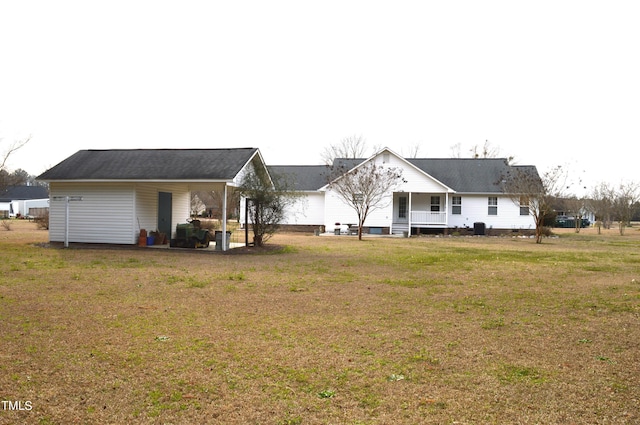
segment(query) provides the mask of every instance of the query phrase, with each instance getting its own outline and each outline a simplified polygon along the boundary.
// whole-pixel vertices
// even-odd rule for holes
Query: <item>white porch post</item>
[[[222,234],[221,243],[222,251],[226,251],[228,248],[226,243],[227,225],[227,183],[225,183],[223,191],[222,220]]]
[[[411,237],[411,230],[412,220],[411,222],[412,214],[412,192],[410,191],[408,195],[408,236]]]
[[[449,192],[445,192],[445,227],[448,228],[449,209],[448,207],[449,203]]]

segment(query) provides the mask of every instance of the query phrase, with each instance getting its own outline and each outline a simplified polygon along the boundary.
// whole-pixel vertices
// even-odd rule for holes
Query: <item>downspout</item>
[[[70,198],[67,194],[64,199],[65,201],[65,230],[64,243],[64,247],[67,248],[69,247],[69,222],[70,202]]]
[[[449,216],[449,191],[445,192],[445,228],[448,229],[449,225],[448,226]]]

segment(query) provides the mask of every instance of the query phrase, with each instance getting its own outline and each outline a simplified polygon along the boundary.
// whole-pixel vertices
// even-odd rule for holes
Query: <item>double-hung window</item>
[[[438,196],[431,196],[431,209],[430,207],[431,212],[440,212],[440,199],[442,199]]]
[[[521,198],[520,196],[520,215],[523,216],[529,215],[529,211],[530,211],[529,207],[529,203],[527,197],[522,196]]]
[[[452,214],[455,215],[460,215],[461,213],[462,205],[461,196],[453,196],[452,199]]]
[[[489,197],[488,198],[488,215],[494,216],[498,215],[498,198],[493,196]]]

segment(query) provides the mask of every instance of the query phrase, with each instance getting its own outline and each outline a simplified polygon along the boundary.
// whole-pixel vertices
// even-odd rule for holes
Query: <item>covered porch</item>
[[[448,192],[438,193],[408,192],[396,192],[393,196],[393,217],[391,231],[392,234],[401,234],[407,231],[410,235],[412,229],[444,228],[448,227],[448,212],[451,196]]]
[[[233,199],[233,193],[237,185],[233,182],[217,182],[215,183],[193,183],[189,185],[190,212],[190,216],[197,220],[201,206],[197,204],[198,199],[193,197],[195,192],[207,192],[212,194],[220,200],[220,215],[219,222],[221,235],[226,235],[232,232],[228,222],[229,220],[228,214],[230,201]],[[240,246],[232,241],[231,237],[221,237],[213,239],[215,232],[211,236],[216,250],[226,251],[231,248]],[[207,222],[209,220],[199,220]]]

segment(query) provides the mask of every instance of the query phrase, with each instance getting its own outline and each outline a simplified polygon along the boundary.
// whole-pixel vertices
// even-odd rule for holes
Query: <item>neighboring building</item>
[[[48,188],[41,186],[28,186],[11,186],[0,194],[0,217],[14,217],[25,216],[35,217],[39,216],[49,208],[49,197]]]
[[[266,168],[258,148],[239,148],[235,149],[144,149],[122,150],[82,150],[40,175],[37,179],[49,182],[51,199],[49,237],[52,242],[76,242],[91,243],[136,244],[141,230],[157,231],[173,237],[177,224],[186,222],[190,218],[191,200],[191,191],[216,191],[226,194],[229,187],[235,187],[250,168]],[[226,230],[226,215],[223,215],[223,230]]]
[[[493,230],[535,230],[535,223],[528,209],[514,203],[509,195],[504,193],[502,181],[512,168],[524,169],[537,175],[535,166],[510,166],[505,159],[404,159],[388,149],[384,149],[368,159],[338,160],[347,171],[372,160],[376,164],[403,169],[404,182],[392,193],[388,193],[388,207],[372,212],[366,219],[365,232],[378,234],[427,233],[440,233],[468,229],[477,233]],[[357,224],[356,212],[341,200],[328,186],[329,166],[270,166],[268,170],[285,174],[298,185],[297,189],[308,195],[289,214],[285,224],[310,227],[321,227],[333,233],[337,222],[344,232],[346,224]]]

